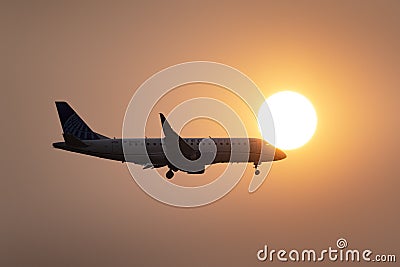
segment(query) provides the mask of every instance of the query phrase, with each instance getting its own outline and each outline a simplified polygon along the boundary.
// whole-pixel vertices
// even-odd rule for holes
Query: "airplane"
[[[179,146],[179,150],[186,159],[193,162],[201,156],[201,146],[216,148],[215,154],[212,161],[208,164],[242,162],[249,163],[253,163],[256,175],[261,174],[257,167],[263,162],[278,161],[286,158],[286,154],[281,150],[274,147],[264,140],[256,138],[182,138],[174,131],[164,115],[160,113],[161,124],[165,138],[136,138],[122,139],[110,138],[93,131],[79,116],[71,107],[67,102],[60,101],[55,102],[63,132],[64,142],[56,142],[52,144],[54,148],[87,155],[112,160],[124,162],[130,162],[144,166],[143,169],[154,168],[159,168],[167,166],[169,169],[166,174],[167,179],[173,178],[174,172],[181,171],[191,174],[201,174],[205,172],[205,166],[193,169],[183,168],[178,164],[174,164],[170,159],[164,148],[171,148],[171,152]],[[124,153],[125,146],[131,148],[129,154]],[[177,140],[176,144],[170,141]]]

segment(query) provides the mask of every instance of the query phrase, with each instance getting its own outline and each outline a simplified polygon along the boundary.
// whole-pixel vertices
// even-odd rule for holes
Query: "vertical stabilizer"
[[[79,116],[70,106],[68,103],[60,101],[56,101],[56,106],[61,124],[65,136],[66,135],[71,135],[75,137],[80,140],[94,140],[108,138],[94,132],[90,128]]]

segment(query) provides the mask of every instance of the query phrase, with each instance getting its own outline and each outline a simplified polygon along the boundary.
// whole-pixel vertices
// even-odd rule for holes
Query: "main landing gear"
[[[166,174],[166,178],[169,179],[173,178],[174,174],[174,172],[170,169]]]
[[[258,168],[258,164],[254,163],[255,173],[255,175],[259,175],[260,174],[260,170],[256,169]]]

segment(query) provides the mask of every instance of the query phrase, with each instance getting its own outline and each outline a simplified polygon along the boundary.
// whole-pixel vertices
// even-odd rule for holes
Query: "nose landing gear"
[[[258,164],[256,163],[254,163],[255,173],[255,175],[259,175],[260,174],[260,170],[256,169],[258,168]]]

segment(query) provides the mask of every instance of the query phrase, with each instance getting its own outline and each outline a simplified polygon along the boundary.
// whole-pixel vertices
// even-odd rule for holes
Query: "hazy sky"
[[[400,177],[398,157],[400,129],[399,124],[400,52],[400,1],[303,1],[185,1],[153,2],[145,1],[112,3],[108,2],[2,1],[0,5],[1,53],[1,138],[2,142],[0,192],[0,266],[251,266],[272,264],[256,262],[256,251],[266,244],[274,248],[323,249],[334,245],[338,238],[345,237],[352,248],[368,248],[377,253],[391,253],[400,258],[400,217],[398,212]],[[125,110],[136,88],[153,74],[168,66],[192,60],[206,60],[219,62],[235,67],[250,77],[267,96],[282,90],[293,90],[307,96],[316,108],[319,124],[313,139],[304,147],[288,152],[288,158],[273,165],[267,180],[257,192],[250,195],[247,191],[252,171],[250,166],[238,186],[222,200],[202,208],[184,209],[164,205],[147,196],[133,181],[124,164],[70,153],[53,149],[50,143],[62,140],[62,132],[54,104],[55,100],[68,100],[94,130],[108,136],[120,137]],[[181,98],[192,96],[194,90],[190,86],[182,88]],[[176,179],[199,179],[203,177],[179,174]],[[154,127],[159,132],[158,118],[154,112]],[[214,166],[211,172],[218,172],[222,166]],[[159,107],[168,111],[170,102]]]

